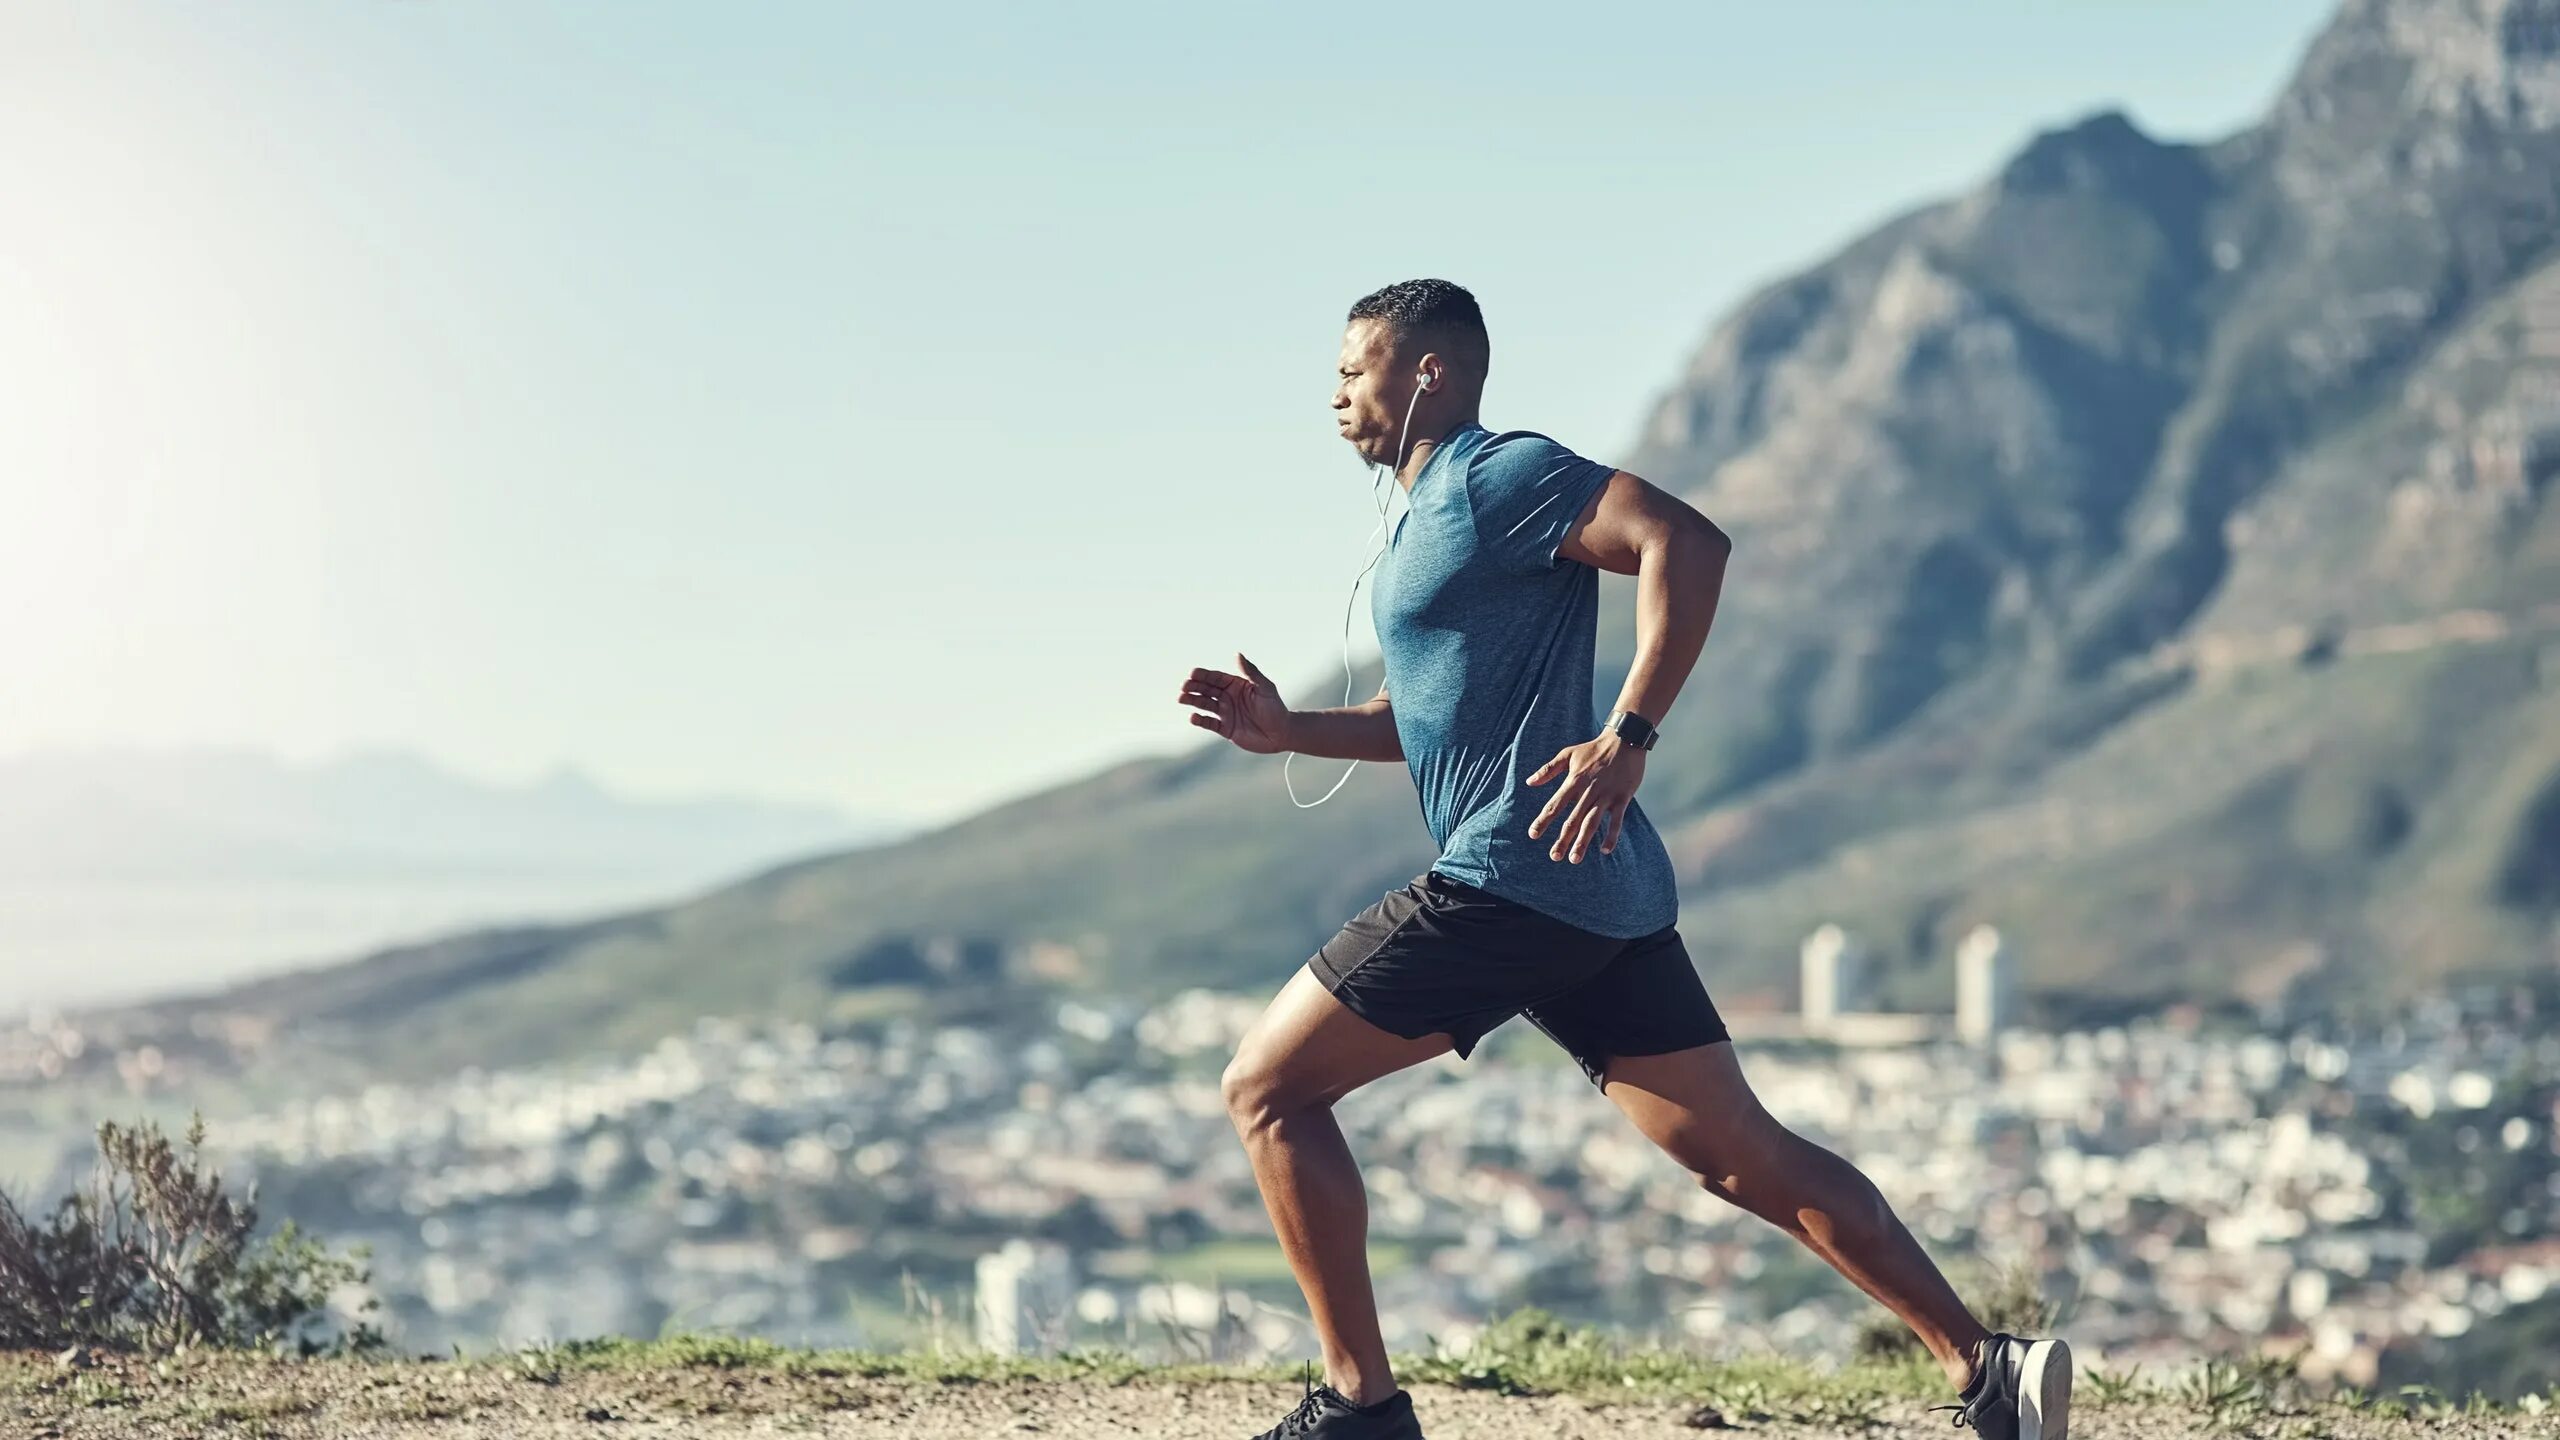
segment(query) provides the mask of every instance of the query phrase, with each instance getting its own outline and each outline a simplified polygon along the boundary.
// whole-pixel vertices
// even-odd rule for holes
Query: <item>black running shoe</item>
[[[1407,1391],[1400,1389],[1388,1399],[1366,1408],[1356,1406],[1329,1385],[1315,1385],[1309,1373],[1307,1390],[1299,1405],[1272,1428],[1263,1432],[1253,1440],[1424,1440]]]
[[[1976,1375],[1960,1396],[1960,1404],[1928,1407],[1957,1411],[1953,1424],[1972,1427],[1985,1440],[2066,1440],[2073,1371],[2068,1345],[2060,1339],[2026,1339],[1999,1331],[1983,1342]]]

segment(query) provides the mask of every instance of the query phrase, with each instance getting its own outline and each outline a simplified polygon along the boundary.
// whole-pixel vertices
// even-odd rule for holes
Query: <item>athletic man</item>
[[[1350,308],[1332,404],[1342,436],[1371,463],[1391,465],[1409,500],[1371,581],[1386,682],[1367,704],[1297,712],[1241,653],[1238,674],[1195,668],[1179,692],[1194,722],[1248,751],[1406,763],[1441,857],[1423,874],[1357,915],[1282,987],[1224,1072],[1224,1097],[1319,1335],[1326,1380],[1261,1440],[1419,1440],[1411,1399],[1390,1374],[1366,1265],[1366,1191],[1330,1107],[1358,1086],[1454,1049],[1463,1060],[1492,1028],[1521,1013],[1573,1056],[1599,1091],[1711,1193],[1783,1229],[1908,1323],[1960,1392],[1954,1420],[1993,1440],[2064,1440],[2071,1371],[2065,1344],[1986,1332],[1860,1170],[1776,1122],[1756,1100],[1677,931],[1675,881],[1664,844],[1635,798],[1655,732],[1699,654],[1717,606],[1730,540],[1681,499],[1528,431],[1491,432],[1477,420],[1490,344],[1475,298],[1447,281],[1417,279],[1377,290]],[[1636,576],[1638,653],[1608,721],[1592,734],[1598,571]]]

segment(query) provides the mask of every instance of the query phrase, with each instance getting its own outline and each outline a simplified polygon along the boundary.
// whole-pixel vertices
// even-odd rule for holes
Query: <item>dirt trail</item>
[[[113,1359],[85,1368],[60,1368],[49,1355],[0,1352],[0,1434],[15,1440],[89,1440],[93,1437],[263,1436],[275,1440],[605,1440],[617,1437],[821,1436],[887,1440],[1132,1440],[1242,1440],[1272,1425],[1301,1393],[1298,1383],[1133,1383],[1000,1381],[955,1384],[709,1368],[575,1372],[537,1379],[500,1367],[427,1361],[302,1363],[210,1356],[159,1375],[146,1363]],[[1601,1401],[1567,1396],[1519,1397],[1424,1385],[1414,1390],[1426,1433],[1437,1440],[1689,1440],[1719,1427],[1694,1404]],[[2477,1440],[2560,1436],[2560,1412],[2393,1422],[2331,1408],[2314,1415],[2260,1416],[2232,1430],[2215,1430],[2200,1413],[2165,1405],[2084,1406],[2071,1427],[2079,1440],[2160,1440],[2240,1434],[2280,1440],[2431,1435]],[[1867,1435],[1938,1434],[1952,1418],[1913,1402],[1887,1402]],[[1840,1428],[1725,1416],[1732,1428],[1775,1439],[1843,1435]]]

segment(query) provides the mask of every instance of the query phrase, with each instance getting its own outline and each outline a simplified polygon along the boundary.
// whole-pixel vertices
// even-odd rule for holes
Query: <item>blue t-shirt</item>
[[[1527,828],[1564,782],[1559,776],[1533,788],[1523,781],[1562,749],[1594,739],[1603,721],[1593,697],[1599,571],[1557,555],[1571,524],[1614,471],[1531,431],[1492,432],[1472,422],[1448,434],[1430,455],[1408,491],[1408,504],[1375,568],[1372,601],[1392,713],[1428,828],[1442,852],[1433,870],[1598,934],[1627,939],[1659,931],[1677,919],[1676,885],[1666,848],[1639,801],[1631,801],[1614,852],[1604,853],[1595,837],[1580,863],[1550,857],[1563,816],[1533,840]]]

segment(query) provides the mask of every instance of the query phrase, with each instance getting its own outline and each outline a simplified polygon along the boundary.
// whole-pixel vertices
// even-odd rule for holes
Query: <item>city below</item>
[[[756,1333],[784,1342],[894,1348],[934,1339],[1018,1352],[1085,1344],[1234,1359],[1311,1355],[1313,1340],[1220,1095],[1219,1074],[1262,999],[1194,991],[1150,1007],[1065,999],[1032,1034],[893,1018],[839,1028],[706,1020],[628,1060],[313,1095],[211,1124],[218,1159],[258,1182],[262,1209],[340,1245],[364,1241],[394,1345],[410,1352],[685,1327]],[[2447,1341],[2560,1285],[2560,1052],[2526,990],[2478,987],[2368,1035],[2311,1025],[2251,1034],[2186,1014],[2057,1034],[2014,1023],[2016,964],[1989,930],[1962,945],[1954,1017],[1869,1014],[1857,949],[1829,926],[1805,942],[1800,1014],[1735,1019],[1745,1071],[1775,1116],[1865,1169],[1941,1264],[2026,1267],[2086,1363],[2174,1368],[2208,1352],[2298,1351],[2307,1378],[2372,1385],[2394,1347]],[[1706,1348],[1842,1356],[1885,1313],[1774,1228],[1719,1201],[1636,1133],[1571,1065],[1510,1026],[1465,1063],[1448,1056],[1359,1090],[1336,1109],[1368,1183],[1376,1288],[1391,1347],[1448,1348],[1516,1305]],[[189,1067],[171,1049],[41,1016],[0,1037],[0,1087],[100,1081],[99,1093],[184,1095]],[[86,1166],[67,1136],[56,1189]]]

